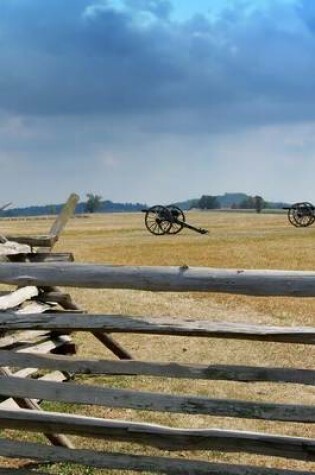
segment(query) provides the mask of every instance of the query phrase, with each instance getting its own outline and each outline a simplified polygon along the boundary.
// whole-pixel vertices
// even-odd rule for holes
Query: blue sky
[[[88,192],[101,194],[104,199],[145,202],[149,204],[163,203],[210,194],[238,191],[262,195],[268,200],[315,201],[315,2],[311,0],[220,0],[213,1],[147,0],[0,0],[0,162],[2,169],[0,184],[3,201],[13,201],[16,206],[63,202],[71,191],[78,192],[83,200]]]

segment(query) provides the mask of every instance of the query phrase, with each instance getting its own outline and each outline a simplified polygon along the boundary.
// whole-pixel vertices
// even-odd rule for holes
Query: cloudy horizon
[[[78,193],[83,201],[88,192],[100,194],[105,199],[122,202],[164,203],[199,197],[203,194],[220,195],[226,192],[242,192],[261,195],[268,201],[314,201],[313,180],[315,173],[315,3],[310,0],[195,0],[80,0],[2,0],[0,7],[0,126],[1,202],[13,201],[14,207],[63,202],[72,191]]]

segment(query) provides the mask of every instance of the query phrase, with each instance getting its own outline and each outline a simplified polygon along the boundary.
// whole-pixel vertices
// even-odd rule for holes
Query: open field
[[[292,227],[284,214],[262,214],[189,212],[187,222],[209,229],[209,235],[202,235],[186,230],[175,236],[153,236],[144,228],[144,214],[107,214],[72,219],[55,247],[55,251],[72,251],[77,262],[122,265],[181,265],[225,268],[315,270],[315,226],[306,229]],[[159,293],[132,291],[69,289],[75,301],[91,313],[104,313],[132,315],[190,317],[223,321],[295,326],[314,326],[315,298],[263,298],[218,294],[190,293]],[[285,344],[208,340],[168,337],[156,337],[119,335],[117,340],[138,359],[156,361],[175,361],[203,363],[241,364],[314,368],[314,349],[301,345],[290,345],[290,352]],[[140,388],[159,392],[196,393],[213,397],[277,402],[314,404],[315,390],[312,386],[256,384],[198,381],[193,382],[181,380],[177,381],[141,377],[135,378],[101,377],[81,377],[76,379],[123,388]],[[106,418],[124,417],[130,420],[144,420],[161,424],[201,428],[210,427],[255,430],[315,437],[315,430],[310,425],[274,423],[270,422],[171,414],[159,415],[155,413],[138,414],[130,410],[109,410],[99,407],[92,408],[72,406],[71,411]],[[0,220],[2,234],[45,234],[50,226],[50,219],[22,220],[15,221]],[[85,334],[76,334],[75,339],[79,346],[79,355],[108,358],[113,357],[93,337]],[[205,456],[196,452],[191,456],[238,463],[265,464],[262,458],[248,455],[209,453]],[[50,468],[51,473],[62,474],[107,473],[103,471],[70,468],[65,465]],[[302,462],[265,459],[273,466],[291,468],[315,468]],[[117,450],[127,445],[93,441],[93,447]],[[92,445],[91,441],[75,438],[77,446]],[[62,410],[61,405],[45,403],[45,407],[54,410]],[[143,449],[134,446],[133,453],[142,453]],[[159,453],[148,448],[145,453]],[[184,452],[178,455],[184,457]]]

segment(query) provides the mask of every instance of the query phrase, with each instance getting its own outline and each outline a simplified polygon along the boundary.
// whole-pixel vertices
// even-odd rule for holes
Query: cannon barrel
[[[190,229],[201,234],[208,234],[209,232],[209,231],[203,228],[198,228],[187,223],[176,219],[175,222],[183,227]]]

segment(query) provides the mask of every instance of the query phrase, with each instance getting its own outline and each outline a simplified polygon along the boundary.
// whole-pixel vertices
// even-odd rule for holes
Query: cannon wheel
[[[297,207],[295,219],[298,224],[302,227],[307,227],[313,224],[315,220],[314,210],[314,206],[311,203],[307,202],[303,202]]]
[[[311,203],[307,202],[302,202],[300,203],[296,203],[289,209],[288,214],[288,218],[291,224],[297,227],[307,227],[313,224],[315,220],[314,207]]]
[[[145,216],[145,226],[149,232],[155,235],[162,235],[167,234],[172,226],[172,222],[168,219],[170,212],[165,206],[155,205],[147,210]]]
[[[184,214],[182,210],[178,207],[170,205],[171,206],[167,206],[167,208],[170,212],[171,227],[170,228],[167,233],[170,234],[176,234],[180,232],[183,228],[183,224],[180,223],[185,223],[186,219]]]
[[[299,225],[296,221],[295,219],[296,211],[296,204],[292,205],[288,210],[288,219],[290,223],[291,224],[296,227],[299,227]]]

